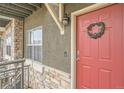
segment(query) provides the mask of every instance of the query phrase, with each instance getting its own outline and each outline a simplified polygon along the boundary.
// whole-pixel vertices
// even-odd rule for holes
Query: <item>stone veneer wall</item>
[[[14,31],[14,39],[13,44],[14,42],[14,49],[13,47],[14,51],[13,49],[14,53],[14,59],[18,59],[23,58],[23,21],[22,21],[15,19],[14,22],[14,29],[13,27]]]
[[[42,71],[36,71],[34,68],[30,67],[30,72],[29,79],[30,77],[29,82],[29,87],[35,89],[67,89],[71,88],[71,79],[70,74],[66,73],[56,69],[44,66],[42,67]]]
[[[3,36],[3,32],[0,32],[0,37],[2,37]]]

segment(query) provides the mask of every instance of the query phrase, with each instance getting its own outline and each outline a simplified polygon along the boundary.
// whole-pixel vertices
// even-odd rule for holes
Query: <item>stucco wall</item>
[[[25,34],[26,36],[26,31],[39,26],[42,26],[43,30],[43,62],[42,62],[43,64],[60,70],[65,72],[70,73],[71,63],[71,58],[70,60],[71,52],[71,28],[70,23],[65,29],[65,33],[64,35],[60,35],[60,32],[56,24],[52,18],[50,14],[47,10],[45,6],[43,5],[41,9],[39,9],[30,16],[26,18],[24,24]],[[87,6],[92,4],[65,4],[65,12],[69,13],[70,16],[71,12],[81,9]],[[67,52],[67,55],[64,55],[65,52]],[[57,8],[55,8],[55,9],[58,13]],[[25,39],[24,41],[26,41]]]

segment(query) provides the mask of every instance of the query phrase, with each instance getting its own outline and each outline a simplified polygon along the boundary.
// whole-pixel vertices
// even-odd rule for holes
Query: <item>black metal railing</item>
[[[25,65],[24,67],[24,64],[25,60],[23,59],[19,59],[21,60],[8,61],[0,62],[0,88],[3,89],[21,89],[28,88],[29,86],[29,66],[31,65]]]

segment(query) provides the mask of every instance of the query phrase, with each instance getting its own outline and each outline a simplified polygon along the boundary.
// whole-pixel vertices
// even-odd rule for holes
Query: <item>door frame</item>
[[[72,89],[76,88],[76,17],[80,15],[94,11],[100,9],[111,5],[115,3],[97,3],[99,4],[94,4],[92,5],[77,11],[71,13],[71,87]]]

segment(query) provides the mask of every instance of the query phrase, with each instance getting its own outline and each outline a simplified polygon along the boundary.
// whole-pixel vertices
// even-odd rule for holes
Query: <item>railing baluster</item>
[[[29,65],[28,67],[28,89],[29,87]]]
[[[21,88],[24,89],[24,62],[21,63],[22,68],[21,75]]]
[[[1,79],[1,90],[3,86],[3,79]]]

